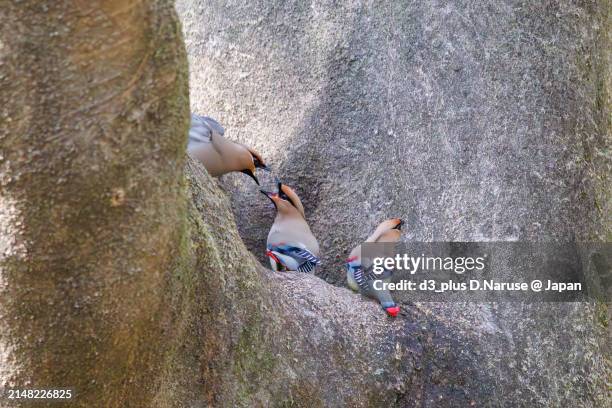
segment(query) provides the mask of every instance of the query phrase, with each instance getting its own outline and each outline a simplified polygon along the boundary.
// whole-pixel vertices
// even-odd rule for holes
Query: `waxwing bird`
[[[388,290],[378,290],[374,289],[374,280],[381,280],[384,282],[389,282],[391,277],[390,271],[386,270],[381,275],[376,275],[371,269],[367,270],[362,266],[361,251],[361,244],[352,250],[347,261],[347,281],[350,288],[355,291],[360,293],[365,296],[378,300],[385,311],[391,316],[396,317],[400,310],[393,300]],[[365,243],[374,243],[397,242],[401,235],[401,228],[404,222],[400,219],[396,218],[387,220],[380,224],[370,236],[366,239]]]
[[[197,115],[192,113],[188,141],[188,151],[191,156],[203,163],[210,175],[216,177],[234,171],[239,171],[248,175],[255,180],[258,185],[260,184],[255,174],[256,167],[269,171],[262,158],[256,151],[242,144],[230,141],[224,137],[224,128],[215,120],[209,117]]]
[[[305,219],[303,206],[298,196],[291,188],[277,180],[278,193],[261,190],[272,202],[276,209],[276,216],[267,238],[267,249],[266,254],[270,259],[272,269],[279,272],[284,270],[311,273],[321,262],[319,258],[319,246]]]

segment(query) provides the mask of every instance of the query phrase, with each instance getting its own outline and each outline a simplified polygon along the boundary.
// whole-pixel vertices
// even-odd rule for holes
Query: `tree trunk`
[[[335,2],[270,1],[245,4],[223,1],[210,4],[180,0],[176,6],[182,18],[190,64],[191,109],[218,118],[226,127],[228,137],[250,144],[261,152],[287,184],[294,186],[306,205],[306,216],[322,247],[324,266],[316,273],[333,284],[344,285],[343,259],[382,219],[399,216],[407,221],[404,239],[418,241],[581,241],[610,239],[610,156],[605,152],[610,142],[610,2]],[[395,292],[407,310],[427,319],[422,358],[423,371],[409,384],[402,405],[465,406],[472,397],[481,405],[518,406],[603,406],[608,365],[608,307],[604,304],[411,304],[408,292]],[[231,193],[234,213],[245,245],[263,262],[266,236],[274,216],[265,199],[243,175],[224,175],[222,186]]]
[[[188,93],[184,47],[173,4],[167,1],[95,1],[19,2],[3,1],[0,10],[0,77],[2,117],[0,167],[0,386],[21,388],[74,387],[77,406],[146,406],[154,394],[159,370],[164,361],[162,328],[169,312],[163,303],[170,272],[174,270],[185,217],[181,184],[188,119]],[[10,404],[3,398],[0,405]]]
[[[388,319],[378,305],[311,275],[274,273],[260,266],[247,248],[260,255],[271,216],[251,186],[240,191],[228,182],[241,180],[227,175],[222,186],[231,191],[246,248],[239,236],[228,197],[200,165],[184,158],[188,111],[185,55],[173,7],[166,2],[59,2],[50,6],[27,0],[0,7],[2,114],[0,169],[0,388],[74,388],[73,406],[245,406],[605,406],[606,332],[596,318],[600,307],[584,304],[534,305],[411,305],[402,319]],[[513,8],[433,9],[419,3],[394,10],[391,6],[274,4],[262,6],[207,4],[204,8],[180,2],[190,52],[192,93],[195,110],[217,116],[228,128],[228,137],[253,143],[305,198],[307,215],[327,254],[321,276],[340,284],[343,256],[384,216],[401,216],[410,221],[409,239],[526,239],[597,235],[603,219],[595,203],[605,191],[591,172],[602,172],[599,150],[607,128],[608,85],[603,54],[609,43],[593,26],[605,27],[606,10],[570,7],[557,11]]]

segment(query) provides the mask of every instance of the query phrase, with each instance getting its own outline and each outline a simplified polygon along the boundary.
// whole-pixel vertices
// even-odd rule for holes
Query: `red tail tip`
[[[393,307],[389,307],[385,309],[389,316],[396,317],[397,317],[398,314],[400,310],[400,308],[399,306],[395,306]]]

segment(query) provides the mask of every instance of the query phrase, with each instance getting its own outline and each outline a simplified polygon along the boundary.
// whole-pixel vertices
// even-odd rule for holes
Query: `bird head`
[[[375,242],[379,243],[390,242],[396,242],[400,239],[401,235],[401,229],[404,224],[403,220],[399,218],[394,218],[385,221],[378,225],[374,232],[366,240],[366,242]]]
[[[271,170],[269,166],[266,165],[263,159],[259,153],[252,149],[248,147],[247,148],[247,149],[251,155],[251,158],[253,162],[255,168],[258,168],[269,172]]]
[[[298,214],[303,218],[305,218],[304,208],[299,198],[294,190],[277,179],[277,191],[276,193],[263,190],[259,190],[270,199],[275,206],[277,212],[288,215],[294,214]]]
[[[254,179],[258,186],[260,185],[259,181],[255,174],[256,169],[260,168],[267,171],[270,171],[270,169],[264,162],[261,156],[254,150],[246,146],[243,146],[244,148],[240,155],[240,163],[244,168],[240,171]]]

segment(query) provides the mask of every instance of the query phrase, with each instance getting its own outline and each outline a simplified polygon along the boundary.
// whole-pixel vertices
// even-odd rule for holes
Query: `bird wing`
[[[392,270],[384,268],[382,272],[378,274],[374,273],[373,269],[373,265],[368,265],[370,266],[365,267],[366,273],[367,271],[368,276],[371,276],[373,280],[385,280],[390,278],[393,274]]]
[[[359,287],[363,292],[368,292],[370,282],[375,279],[373,274],[365,272],[360,264],[359,266],[352,267],[353,277],[355,281]]]
[[[272,258],[283,266],[285,269],[294,271],[299,269],[300,265],[297,260],[288,255],[281,253],[277,251],[269,251],[268,256]]]
[[[207,116],[203,116],[192,113],[191,116],[191,123],[188,138],[188,148],[191,148],[201,143],[211,143],[213,133],[223,136],[224,134],[224,128],[214,119]]]
[[[307,249],[292,245],[284,245],[268,248],[268,249],[274,253],[287,269],[302,272],[309,273],[313,271],[315,267],[321,263],[320,259]]]
[[[395,306],[395,304],[389,290],[383,289],[378,290],[374,288],[374,281],[379,280],[388,281],[388,279],[391,275],[391,271],[385,270],[382,275],[377,275],[370,269],[366,271],[362,267],[361,265],[352,265],[348,264],[349,271],[352,272],[353,278],[355,282],[358,286],[361,293],[366,296],[378,300],[382,307],[386,309]]]
[[[364,269],[362,265],[353,265],[347,264],[348,269],[353,272],[353,277],[355,281],[359,287],[363,292],[368,292],[372,290],[372,285],[373,281],[378,280],[386,280],[390,278],[393,273],[389,270],[385,269],[382,274],[374,274],[372,267]]]

